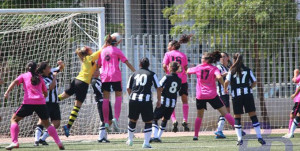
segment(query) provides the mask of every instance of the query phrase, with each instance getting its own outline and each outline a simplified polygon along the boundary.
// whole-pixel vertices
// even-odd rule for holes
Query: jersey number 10
[[[137,74],[134,78],[136,81],[136,86],[140,85],[141,86],[145,86],[147,82],[147,75],[145,74]]]

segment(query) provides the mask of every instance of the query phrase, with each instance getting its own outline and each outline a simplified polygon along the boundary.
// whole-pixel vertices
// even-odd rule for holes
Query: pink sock
[[[291,127],[291,126],[293,122],[293,121],[292,117],[289,121],[289,132]]]
[[[225,118],[232,127],[234,127],[235,120],[234,119],[230,114],[231,113],[228,113],[224,116]]]
[[[104,123],[109,123],[109,99],[103,99],[102,109],[104,121]]]
[[[48,133],[54,140],[57,145],[61,145],[61,142],[57,133],[56,129],[51,125],[47,128]]]
[[[189,106],[188,104],[183,104],[182,108],[183,110],[183,121],[187,122],[188,120]]]
[[[117,96],[119,97],[116,97],[115,105],[114,106],[115,117],[118,121],[119,119],[121,110],[122,100],[122,96]]]
[[[14,143],[18,143],[18,137],[19,131],[19,127],[17,123],[12,123],[10,129],[12,141]]]
[[[195,132],[194,136],[197,137],[198,137],[198,135],[202,121],[202,119],[201,118],[197,117],[195,121],[195,127],[194,132],[195,130],[194,134]]]
[[[175,110],[175,108],[171,116],[172,123],[173,122],[177,121],[176,120]]]

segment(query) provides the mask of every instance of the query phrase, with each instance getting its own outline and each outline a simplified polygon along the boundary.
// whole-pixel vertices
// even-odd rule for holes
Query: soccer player
[[[70,129],[71,128],[78,115],[78,113],[86,97],[88,89],[88,87],[91,81],[93,73],[94,73],[97,68],[97,65],[95,61],[98,59],[101,52],[101,49],[93,53],[92,49],[90,47],[84,46],[84,47],[76,49],[76,53],[78,56],[81,62],[81,71],[80,71],[78,76],[73,80],[72,81],[69,88],[63,93],[58,96],[59,100],[62,100],[67,98],[74,94],[76,95],[75,104],[72,111],[67,125],[63,126],[64,133],[68,138]]]
[[[215,51],[211,53],[203,53],[201,61],[203,63],[195,67],[189,68],[187,71],[188,74],[196,74],[197,78],[196,96],[197,116],[196,120],[195,121],[195,132],[193,140],[198,140],[198,135],[204,114],[204,109],[207,109],[206,105],[207,101],[213,108],[218,110],[233,127],[234,125],[234,119],[226,109],[226,108],[221,100],[217,94],[216,89],[217,91],[216,84],[216,78],[223,86],[224,82],[223,79],[218,68],[212,65],[212,63],[216,63],[221,57],[221,55],[219,51]]]
[[[153,139],[152,137],[150,141],[151,142],[161,142],[161,138],[162,134],[166,127],[168,121],[175,108],[177,100],[177,92],[180,90],[181,86],[181,80],[176,73],[180,67],[180,63],[174,61],[169,64],[169,69],[167,70],[171,71],[171,74],[165,76],[161,79],[160,84],[163,89],[161,95],[162,103],[161,107],[157,108],[156,106],[154,113],[154,118],[152,124]],[[160,129],[158,127],[158,120],[160,119],[162,118]]]
[[[45,83],[42,78],[36,71],[37,67],[37,63],[30,61],[27,65],[27,72],[20,75],[11,83],[4,95],[5,98],[8,99],[10,91],[17,85],[23,84],[24,96],[23,102],[21,106],[16,110],[11,119],[11,125],[10,130],[12,141],[10,145],[5,148],[8,150],[15,148],[19,148],[18,138],[19,130],[18,122],[27,116],[32,115],[33,112],[36,112],[40,119],[41,119],[42,123],[48,131],[49,135],[52,136],[55,142],[58,146],[60,150],[64,150],[64,147],[59,138],[56,129],[50,124],[49,120],[49,116],[44,96],[47,96],[47,89]]]
[[[288,133],[282,137],[286,138],[293,138],[294,136],[294,132],[297,127],[298,124],[299,126],[300,118],[300,112],[299,108],[300,96],[300,78],[299,71],[300,70],[296,69],[294,71],[294,76],[292,80],[293,82],[297,84],[297,87],[295,92],[291,97],[295,103],[293,108],[290,114],[289,127],[289,133]]]
[[[133,144],[133,137],[136,126],[136,123],[138,119],[140,114],[141,114],[143,122],[145,122],[144,133],[144,139],[143,148],[152,148],[149,143],[151,136],[151,132],[152,130],[151,125],[153,118],[153,108],[152,103],[151,90],[152,84],[157,90],[157,101],[156,106],[158,109],[161,105],[161,90],[159,82],[157,77],[155,73],[149,70],[148,68],[150,64],[148,58],[141,58],[140,61],[140,69],[132,74],[129,79],[127,86],[127,90],[130,98],[129,103],[129,114],[128,116],[130,120],[128,126],[128,141],[125,143],[130,146],[134,145]]]
[[[51,67],[47,61],[44,61],[39,64],[37,70],[39,74],[41,74],[46,85],[48,91],[48,95],[46,98],[46,104],[48,109],[48,113],[50,117],[52,125],[57,129],[60,126],[61,114],[59,106],[58,92],[57,88],[58,86],[57,81],[58,83],[57,77],[56,79],[58,73],[62,71],[64,69],[64,65],[63,61],[57,61],[58,67],[54,68],[51,68]],[[48,144],[45,140],[49,135],[47,129],[42,136],[43,127],[41,119],[40,118],[35,129],[35,139],[34,146],[39,146],[39,144],[45,145],[49,145]]]
[[[258,138],[258,142],[263,145],[266,144],[261,135],[260,124],[256,115],[256,110],[253,97],[252,90],[256,85],[256,79],[252,71],[247,67],[243,64],[243,56],[238,53],[236,53],[233,57],[233,64],[230,69],[226,77],[225,86],[225,92],[228,93],[228,86],[230,83],[231,89],[232,100],[235,122],[235,130],[238,138],[237,145],[242,145],[243,143],[242,137],[241,114],[244,114],[244,108],[246,113],[248,113],[249,116],[252,122],[252,124],[256,132],[257,138]]]
[[[164,71],[168,74],[171,72],[168,70],[168,66],[170,62],[175,61],[179,63],[181,65],[182,71],[182,72],[177,75],[181,78],[182,82],[181,88],[179,92],[183,104],[182,108],[183,112],[183,121],[182,126],[184,127],[184,131],[189,131],[188,122],[189,105],[188,104],[188,88],[186,71],[188,66],[188,63],[186,55],[182,52],[178,51],[182,43],[186,43],[189,42],[191,35],[182,35],[179,41],[174,40],[168,43],[168,52],[166,52],[163,61],[163,65]],[[178,132],[178,127],[177,129],[178,123],[176,119],[175,112],[174,110],[171,116],[171,118],[173,122],[173,132]]]
[[[107,133],[105,129],[105,125],[104,121],[102,108],[103,100],[103,96],[101,88],[102,87],[102,83],[100,77],[99,79],[100,73],[98,69],[97,69],[94,74],[92,80],[92,84],[91,82],[94,91],[95,97],[95,99],[97,103],[97,107],[101,122],[101,125],[99,131],[99,135],[98,142],[100,143],[104,142],[107,143],[111,142],[107,139]],[[110,107],[109,116],[109,122],[111,125],[111,121],[113,118],[111,107],[111,103],[109,101],[109,109]]]
[[[133,66],[129,63],[127,58],[126,58],[121,50],[116,47],[121,41],[120,36],[119,37],[117,33],[115,33],[110,36],[110,35],[107,36],[105,40],[105,46],[104,46],[100,57],[99,58],[98,63],[101,67],[100,76],[102,82],[103,98],[102,108],[105,126],[108,130],[109,124],[108,125],[109,119],[109,103],[110,93],[111,91],[115,91],[115,102],[114,109],[115,113],[114,114],[115,118],[113,120],[114,131],[119,131],[118,122],[121,110],[122,96],[122,82],[121,84],[122,78],[121,71],[119,67],[119,61],[120,61],[126,64],[128,68],[129,68],[134,72],[135,70]]]

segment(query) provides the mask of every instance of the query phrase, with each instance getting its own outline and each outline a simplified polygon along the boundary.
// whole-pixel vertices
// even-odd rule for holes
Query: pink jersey
[[[187,83],[187,76],[185,70],[185,68],[188,64],[187,58],[185,54],[184,53],[177,50],[171,50],[173,51],[166,52],[163,60],[163,65],[164,63],[167,67],[172,61],[175,61],[179,63],[181,65],[182,71],[181,73],[178,73],[178,77],[181,78],[182,82],[182,84]],[[169,71],[166,73],[169,74]]]
[[[300,91],[295,97],[293,100],[295,102],[300,102]],[[297,75],[296,81],[297,85],[296,92],[297,90],[300,86],[300,75],[298,77]]]
[[[196,97],[197,99],[202,100],[212,99],[216,97],[217,95],[216,80],[216,76],[220,75],[220,72],[218,68],[210,64],[202,64],[195,67],[191,68],[188,69],[188,73],[191,74],[196,74],[197,78]]]
[[[23,84],[24,96],[22,105],[23,104],[28,104],[37,105],[46,104],[44,94],[43,96],[43,92],[47,92],[47,88],[44,81],[42,77],[40,77],[40,82],[39,84],[34,86],[34,85],[31,84],[31,80],[32,74],[29,72],[25,73],[24,73],[17,77],[19,78],[15,79],[18,80],[18,85]]]
[[[122,81],[121,71],[119,67],[119,62],[120,60],[124,63],[128,60],[124,55],[122,51],[116,47],[112,46],[105,47],[102,51],[98,60],[98,65],[102,66],[101,67],[100,73],[101,81],[104,82],[115,82]]]

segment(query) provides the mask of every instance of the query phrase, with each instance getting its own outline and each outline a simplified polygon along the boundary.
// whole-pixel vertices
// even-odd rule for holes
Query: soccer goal
[[[0,134],[9,137],[10,117],[22,102],[23,98],[23,91],[21,86],[11,92],[9,100],[3,100],[3,96],[9,84],[20,74],[26,71],[25,67],[28,61],[33,60],[37,62],[48,61],[51,66],[55,68],[57,60],[63,60],[66,65],[64,71],[58,75],[59,85],[59,93],[62,93],[65,88],[69,86],[72,77],[76,77],[80,69],[80,62],[75,53],[75,49],[86,45],[91,47],[94,51],[101,48],[103,44],[105,31],[105,9],[101,7],[96,8],[61,8],[39,9],[4,9],[0,10],[0,78],[6,82],[1,86],[0,95],[0,116],[2,116],[2,121],[0,125]],[[90,105],[85,105],[81,115],[74,127],[74,131],[79,132],[75,134],[86,134],[90,130],[97,131],[99,124],[99,117],[94,103],[90,103]],[[21,123],[21,130],[20,137],[24,137],[33,136],[33,128],[36,124],[38,116],[34,115],[25,118]],[[61,102],[62,124],[66,121],[73,105],[74,98]]]

